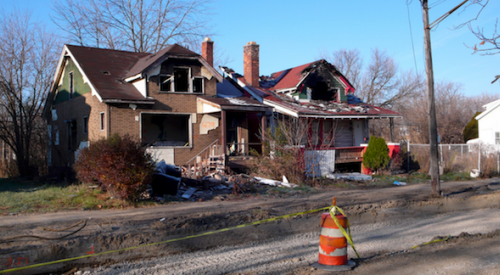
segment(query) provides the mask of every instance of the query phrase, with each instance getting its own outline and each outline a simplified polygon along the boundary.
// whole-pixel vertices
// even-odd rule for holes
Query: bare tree
[[[351,82],[354,87],[360,87],[360,83],[362,70],[363,66],[363,61],[361,56],[359,50],[355,49],[351,50],[341,49],[342,50],[335,51],[330,55],[324,52],[320,54],[320,58],[327,60],[331,63]]]
[[[356,89],[356,95],[366,103],[388,108],[395,108],[404,101],[407,101],[414,97],[420,90],[424,84],[424,80],[421,75],[410,71],[403,71],[399,69],[392,57],[388,56],[386,52],[378,49],[372,50],[371,59],[365,70],[362,65],[363,61],[358,50],[341,50],[333,52],[331,56],[326,56],[329,61],[336,66],[339,71],[346,76]]]
[[[3,15],[0,20],[0,128],[1,132],[0,137],[15,153],[18,170],[21,175],[29,174],[30,154],[34,140],[39,140],[37,136],[40,129],[40,115],[45,96],[49,90],[58,55],[56,51],[57,42],[54,35],[45,31],[44,27],[38,23],[32,21],[30,12],[22,13],[17,11],[9,15]]]
[[[209,27],[207,20],[209,0],[85,0],[54,0],[54,10],[56,15],[53,19],[54,23],[67,33],[72,42],[80,45],[138,52],[157,52],[169,44],[178,43],[186,45],[193,45],[198,43],[202,37],[210,35],[207,31]]]

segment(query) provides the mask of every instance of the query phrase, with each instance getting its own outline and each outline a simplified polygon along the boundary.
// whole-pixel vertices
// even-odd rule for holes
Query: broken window
[[[190,115],[168,114],[142,114],[141,124],[142,130],[142,141],[147,144],[155,146],[190,146]]]
[[[69,151],[73,151],[77,149],[77,124],[76,120],[72,120],[67,122],[67,141],[68,149]]]
[[[193,93],[204,93],[203,87],[204,89],[204,83],[203,78],[199,77],[195,77],[194,79],[193,77]]]
[[[190,76],[189,78],[190,69],[188,68],[174,68],[174,88],[175,92],[189,92],[189,84]]]
[[[160,91],[163,92],[170,92],[171,90],[172,77],[169,75],[162,75],[159,77],[159,81]]]

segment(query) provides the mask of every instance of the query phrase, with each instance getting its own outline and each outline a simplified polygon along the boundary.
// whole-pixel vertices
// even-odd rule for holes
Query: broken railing
[[[219,139],[217,139],[195,156],[186,163],[187,169],[186,176],[190,178],[194,178],[201,177],[211,170],[224,169],[225,167],[225,156],[222,149],[222,145],[220,145]]]

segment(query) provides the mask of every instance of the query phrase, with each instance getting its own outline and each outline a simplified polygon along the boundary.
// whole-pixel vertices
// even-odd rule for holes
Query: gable
[[[91,89],[88,83],[85,83],[83,76],[81,72],[71,58],[65,58],[63,72],[60,78],[57,86],[56,93],[54,100],[54,104],[69,100],[70,98],[69,94],[70,88],[70,73],[74,74],[73,75],[73,98],[80,96],[87,93],[91,92]]]

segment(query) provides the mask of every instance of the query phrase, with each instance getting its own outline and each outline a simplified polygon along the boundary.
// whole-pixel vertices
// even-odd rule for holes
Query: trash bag
[[[166,194],[171,195],[176,195],[178,191],[181,182],[181,178],[161,173],[154,173],[153,176],[151,185],[152,187],[152,191],[153,195],[155,195],[162,196]]]

